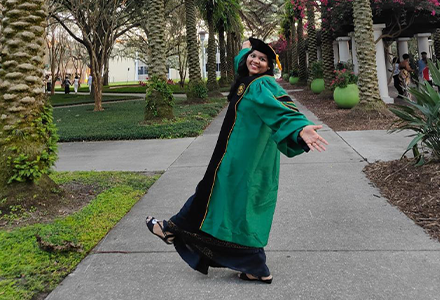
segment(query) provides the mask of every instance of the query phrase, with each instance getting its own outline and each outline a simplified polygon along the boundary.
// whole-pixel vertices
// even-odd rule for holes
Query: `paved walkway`
[[[278,203],[267,251],[268,264],[275,279],[271,286],[238,281],[236,272],[225,269],[211,269],[208,277],[191,270],[178,256],[172,246],[168,246],[150,234],[145,227],[144,220],[147,214],[162,218],[168,218],[177,212],[191,194],[204,172],[212,152],[222,120],[220,115],[200,137],[193,139],[154,141],[130,141],[95,143],[63,144],[60,150],[59,170],[75,169],[120,170],[167,170],[149,191],[102,241],[55,290],[46,298],[51,300],[122,299],[299,299],[440,299],[440,243],[434,241],[419,227],[387,202],[361,171],[368,161],[399,158],[408,141],[404,136],[391,139],[384,131],[364,132],[335,132],[326,126],[321,132],[330,144],[327,152],[305,154],[292,159],[282,157]],[[299,104],[300,109],[312,120],[319,123],[315,116]],[[68,162],[73,154],[77,152],[75,160]],[[394,147],[402,150],[391,153]],[[385,144],[378,138],[386,138]]]

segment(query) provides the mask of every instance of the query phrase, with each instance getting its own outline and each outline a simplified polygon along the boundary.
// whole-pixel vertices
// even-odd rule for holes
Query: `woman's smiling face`
[[[259,51],[255,50],[250,54],[249,54],[247,58],[246,65],[249,71],[249,75],[251,76],[264,73],[268,71],[269,70],[268,61],[267,55]]]

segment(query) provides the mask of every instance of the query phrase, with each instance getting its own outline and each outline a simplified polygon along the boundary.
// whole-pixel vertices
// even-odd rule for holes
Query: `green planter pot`
[[[299,79],[299,77],[293,77],[293,76],[289,78],[289,83],[293,85],[297,83],[298,83]]]
[[[337,87],[334,92],[333,97],[338,107],[343,108],[351,108],[355,106],[359,103],[359,90],[356,84],[349,84],[346,88],[341,88]]]
[[[324,83],[324,79],[318,78],[320,79],[314,79],[311,84],[311,89],[313,93],[318,94],[319,94],[324,91],[325,87]]]

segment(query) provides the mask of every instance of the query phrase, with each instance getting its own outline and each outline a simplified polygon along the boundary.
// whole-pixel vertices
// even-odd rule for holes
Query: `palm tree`
[[[192,88],[199,86],[199,87],[204,86],[201,76],[201,71],[199,59],[199,47],[197,37],[196,20],[196,9],[195,0],[185,0],[186,24],[187,51],[188,55],[189,81],[187,93],[187,97],[188,101],[196,102],[205,100],[199,96]]]
[[[205,3],[206,16],[206,20],[208,24],[208,31],[209,35],[208,42],[208,48],[207,69],[208,73],[207,84],[208,90],[212,93],[219,92],[219,87],[217,81],[216,70],[217,72],[216,52],[217,44],[216,46],[215,31],[215,26],[213,16],[214,18],[214,11],[216,7],[214,0],[207,0]]]
[[[296,22],[292,14],[291,19],[291,69],[297,71],[299,67],[298,62],[298,53],[297,51],[298,47]]]
[[[171,119],[174,117],[173,110],[173,105],[174,99],[171,92],[167,91],[166,74],[167,72],[165,63],[166,59],[164,49],[165,49],[164,38],[165,33],[163,24],[165,23],[164,8],[164,0],[150,0],[149,7],[149,14],[148,19],[150,35],[149,36],[150,55],[149,62],[151,78],[147,91],[145,114],[145,120],[158,119]]]
[[[436,29],[435,33],[434,34],[434,45],[435,55],[437,59],[440,59],[440,29]]]
[[[330,1],[328,1],[327,5],[321,2],[321,45],[323,65],[323,70],[325,86],[326,90],[330,90],[331,83],[335,77],[333,72],[335,67],[334,64],[333,41],[333,35],[331,29],[331,19],[330,21],[331,16],[328,10],[329,5]]]
[[[226,58],[226,48],[225,33],[224,24],[223,20],[220,20],[217,25],[217,29],[219,38],[219,42],[220,62],[220,76],[219,85],[222,86],[226,86],[229,84],[228,75],[228,62]]]
[[[3,9],[3,15],[8,17],[2,20],[1,37],[2,51],[0,75],[0,195],[5,196],[12,183],[24,182],[28,188],[34,186],[27,183],[37,183],[41,189],[46,182],[51,182],[46,175],[56,159],[56,136],[52,118],[52,109],[43,91],[43,76],[45,47],[44,42],[47,14],[47,6],[40,0],[20,0],[16,1],[2,1]]]
[[[385,104],[381,99],[378,86],[378,82],[376,66],[376,60],[373,59],[376,55],[375,43],[373,29],[372,8],[371,10],[370,0],[353,0],[353,12],[355,39],[357,46],[357,55],[359,63],[359,76],[358,85],[360,93],[360,99],[359,108],[367,110],[381,110],[385,108]]]
[[[297,44],[299,63],[299,80],[303,82],[306,82],[308,73],[307,72],[307,68],[306,51],[305,46],[304,33],[303,20],[301,16],[299,16],[298,19],[297,33],[298,35],[298,44]]]
[[[307,14],[308,28],[307,26],[308,44],[308,55],[309,69],[308,84],[312,84],[311,83],[314,78],[312,76],[310,71],[311,69],[310,67],[312,63],[317,61],[317,42],[315,24],[315,15],[314,11],[315,7],[315,4],[313,0],[308,0],[306,3]]]

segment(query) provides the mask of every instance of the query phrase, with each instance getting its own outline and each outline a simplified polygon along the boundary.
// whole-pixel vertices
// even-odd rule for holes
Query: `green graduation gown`
[[[212,180],[202,180],[198,189],[204,184],[205,195],[201,201],[195,201],[201,220],[199,229],[220,240],[226,241],[249,247],[263,247],[267,244],[277,199],[280,163],[280,151],[288,157],[293,157],[304,152],[303,148],[298,144],[298,135],[302,128],[313,123],[300,113],[284,89],[279,86],[273,76],[267,75],[250,77],[250,82],[243,82],[238,89],[235,101],[231,101],[228,113],[232,115],[229,126],[225,125],[227,117],[222,128],[225,144],[222,150],[212,155],[218,157],[216,162],[212,159],[210,163]],[[236,62],[250,50],[244,48],[237,57]]]

